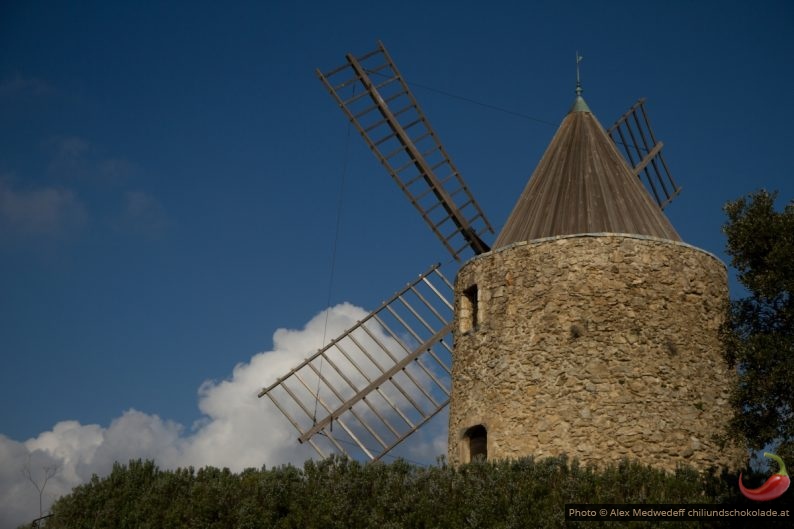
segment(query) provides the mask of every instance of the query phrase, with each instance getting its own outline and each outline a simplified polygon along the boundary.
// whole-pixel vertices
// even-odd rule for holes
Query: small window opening
[[[476,283],[463,291],[463,296],[461,300],[460,327],[461,332],[464,333],[478,330],[479,322],[478,289]]]
[[[468,440],[469,450],[469,461],[473,461],[477,459],[486,460],[487,458],[487,429],[482,425],[476,425],[467,430],[464,437]]]

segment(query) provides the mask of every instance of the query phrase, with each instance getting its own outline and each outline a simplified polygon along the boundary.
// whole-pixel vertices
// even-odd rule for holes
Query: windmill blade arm
[[[307,442],[322,455],[332,452],[374,460],[380,458],[434,416],[447,405],[451,388],[452,302],[452,285],[435,265],[323,348],[259,393],[260,397],[267,396],[298,432],[298,442]]]
[[[429,187],[439,202],[477,254],[487,252],[489,248],[476,233],[469,224],[469,222],[459,209],[455,206],[455,202],[440,182],[434,172],[422,154],[417,148],[406,131],[401,125],[373,84],[365,70],[356,58],[348,53],[347,59],[371,97],[383,118],[392,130]],[[418,120],[407,125],[410,126],[425,118],[422,115]]]
[[[681,189],[673,179],[668,167],[662,155],[663,142],[657,140],[650,125],[645,106],[645,99],[641,98],[607,130],[609,136],[619,149],[623,151],[625,161],[634,175],[641,179],[650,195],[662,209],[667,205],[680,193]]]
[[[347,54],[347,64],[326,73],[317,70],[317,75],[348,118],[353,123],[372,151],[406,195],[445,247],[457,261],[462,260],[462,250],[469,249],[476,255],[490,250],[482,237],[485,232],[493,233],[493,229],[455,167],[384,46],[379,43],[379,49],[359,57]],[[443,225],[449,220],[455,227],[449,232]],[[386,79],[378,84],[373,79],[374,75]],[[343,80],[337,83],[335,76],[341,76]],[[356,94],[356,88],[363,90]]]

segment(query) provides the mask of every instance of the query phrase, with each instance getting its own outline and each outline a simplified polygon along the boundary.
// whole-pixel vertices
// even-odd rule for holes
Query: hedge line
[[[305,463],[302,469],[290,465],[267,469],[248,469],[238,474],[216,468],[161,470],[151,461],[132,460],[126,465],[116,464],[109,475],[79,486],[55,503],[46,529],[160,529],[359,528],[560,528],[657,527],[660,522],[567,522],[563,519],[565,503],[709,503],[759,507],[738,494],[735,474],[701,474],[688,467],[680,467],[674,475],[628,460],[600,471],[563,458],[536,460],[530,458],[496,462],[478,462],[454,468],[443,463],[425,468],[403,462],[366,464],[339,458]],[[747,519],[733,522],[664,522],[663,527],[747,527]],[[763,508],[794,509],[791,491],[778,500],[764,504]],[[764,527],[788,527],[790,519],[764,520]]]

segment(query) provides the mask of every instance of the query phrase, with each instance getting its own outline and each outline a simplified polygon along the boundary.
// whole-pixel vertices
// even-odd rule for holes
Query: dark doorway
[[[482,425],[477,425],[468,429],[465,434],[465,438],[468,439],[469,449],[469,461],[473,461],[477,459],[487,460],[487,429]]]

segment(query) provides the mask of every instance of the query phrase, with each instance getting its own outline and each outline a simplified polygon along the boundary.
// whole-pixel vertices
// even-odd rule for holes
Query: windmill
[[[260,392],[259,397],[267,396],[297,430],[299,442],[310,444],[323,458],[333,452],[376,461],[438,414],[450,402],[455,305],[452,282],[441,272],[439,265],[433,265],[360,321]],[[316,74],[340,108],[457,264],[492,250],[487,240],[495,233],[439,139],[383,44],[379,42],[376,50],[359,56],[347,54],[345,65]],[[662,209],[680,192],[661,154],[662,144],[653,133],[641,98],[606,132],[622,152],[627,170],[642,181],[655,206]],[[477,295],[464,295],[457,309],[462,325],[458,332],[467,333],[466,322],[476,327]],[[577,82],[577,104],[581,110],[586,107]]]

